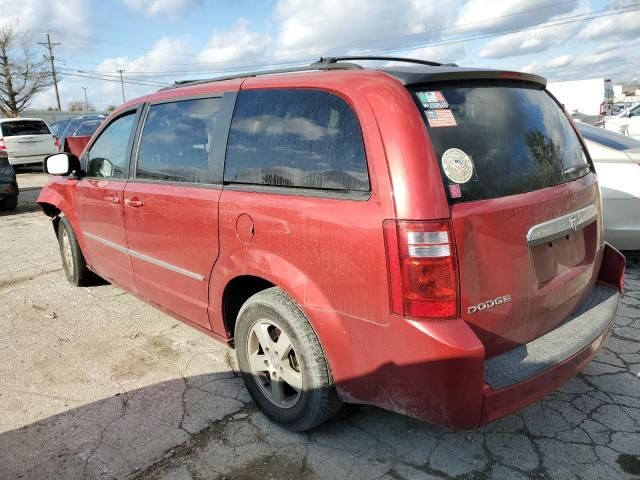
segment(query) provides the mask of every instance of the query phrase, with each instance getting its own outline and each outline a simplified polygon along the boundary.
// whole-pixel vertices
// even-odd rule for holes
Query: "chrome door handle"
[[[120,203],[120,201],[118,197],[114,195],[106,195],[103,199],[111,203],[116,204]]]
[[[125,199],[125,203],[127,206],[134,207],[142,207],[144,203],[142,201],[135,197],[131,198]]]

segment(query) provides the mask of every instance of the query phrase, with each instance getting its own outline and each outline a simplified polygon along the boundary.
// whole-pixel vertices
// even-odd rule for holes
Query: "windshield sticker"
[[[424,108],[429,109],[445,109],[449,108],[448,103],[441,91],[428,91],[426,92],[418,92],[417,95],[420,101]]]
[[[443,153],[442,160],[442,164],[443,170],[448,179],[457,184],[463,184],[468,182],[472,178],[474,171],[474,166],[472,160],[466,153],[459,149],[455,148],[450,148]]]
[[[458,126],[452,112],[450,109],[443,109],[441,110],[425,110],[425,112],[429,126],[433,128],[442,127]]]
[[[450,196],[452,198],[459,198],[462,196],[461,191],[460,185],[458,184],[448,184]]]

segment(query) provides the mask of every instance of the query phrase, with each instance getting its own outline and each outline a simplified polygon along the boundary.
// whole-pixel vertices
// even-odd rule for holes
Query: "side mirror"
[[[75,172],[79,172],[81,168],[80,162],[77,156],[69,153],[58,153],[45,157],[44,162],[44,172],[53,175],[67,176]]]

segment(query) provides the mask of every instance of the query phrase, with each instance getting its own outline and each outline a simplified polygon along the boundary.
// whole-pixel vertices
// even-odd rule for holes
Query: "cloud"
[[[579,39],[591,40],[616,38],[621,39],[631,39],[640,37],[640,11],[634,11],[612,16],[597,18],[589,22],[578,35]]]
[[[227,62],[236,60],[249,59],[253,61],[259,61],[266,54],[271,44],[271,38],[267,35],[249,30],[249,22],[241,19],[237,21],[233,28],[229,31],[217,32],[212,35],[203,49],[196,57],[196,61],[201,63]]]
[[[501,0],[469,0],[461,10],[455,22],[457,33],[480,32],[487,33],[508,30],[541,24],[556,16],[572,11],[576,6],[571,2],[557,2],[553,4],[546,0],[520,0],[516,2],[512,2]]]
[[[534,29],[526,31],[505,35],[488,42],[480,51],[478,55],[482,58],[504,58],[514,56],[519,56],[544,51],[552,48],[564,42],[575,34],[577,28],[572,25],[559,25],[557,26]]]
[[[134,10],[140,11],[149,16],[162,15],[166,15],[175,16],[187,11],[197,8],[201,8],[203,4],[203,0],[124,0],[124,3]]]
[[[351,51],[375,50],[405,47],[412,42],[418,43],[440,38],[442,31],[451,20],[451,13],[463,0],[398,0],[391,2],[384,0],[372,0],[365,3],[357,0],[327,0],[322,2],[303,0],[280,0],[276,6],[274,15],[279,24],[275,49],[279,56],[304,57],[325,55],[329,53],[344,53]]]
[[[92,29],[92,18],[90,9],[86,0],[67,0],[63,2],[42,0],[0,0],[0,26],[8,25],[13,26],[21,33],[42,42],[41,32],[51,30],[55,40],[64,42],[65,46],[72,47],[79,45],[79,37],[90,37]],[[90,41],[85,38],[82,43]]]

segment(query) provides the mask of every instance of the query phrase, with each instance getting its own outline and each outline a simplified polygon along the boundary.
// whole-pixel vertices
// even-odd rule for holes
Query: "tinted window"
[[[82,124],[73,134],[73,136],[89,136],[93,134],[97,129],[101,123],[98,119],[93,121],[88,121]]]
[[[369,191],[369,183],[362,137],[358,121],[350,107],[337,95],[317,90],[296,90],[273,89],[241,91],[237,100],[228,141],[224,177],[225,182],[236,183],[337,190]]]
[[[62,121],[54,122],[49,126],[51,131],[53,135],[59,137],[60,135],[64,130],[68,124],[69,122],[68,120],[64,120]]]
[[[0,125],[3,137],[29,135],[49,135],[51,134],[49,129],[45,122],[40,120],[20,120],[16,121],[3,122]]]
[[[416,93],[416,99],[421,106],[447,189],[452,201],[466,201],[493,198],[522,193],[553,186],[575,179],[589,172],[586,156],[576,133],[558,105],[543,89],[508,83],[477,84],[468,83],[457,86],[449,84],[420,89]],[[571,167],[585,167],[568,170]]]
[[[167,103],[150,106],[140,143],[136,174],[136,178],[141,178],[200,183],[207,183],[210,178],[208,164],[210,145],[219,106],[219,98],[208,98]]]
[[[104,129],[98,138],[91,147],[88,153],[87,160],[87,175],[91,177],[126,178],[127,159],[129,143],[134,124],[135,117],[135,113],[132,112],[115,120]]]
[[[613,149],[620,150],[636,149],[640,147],[640,141],[634,139],[634,138],[623,135],[598,127],[593,126],[578,122],[576,124],[583,137],[587,139]]]

